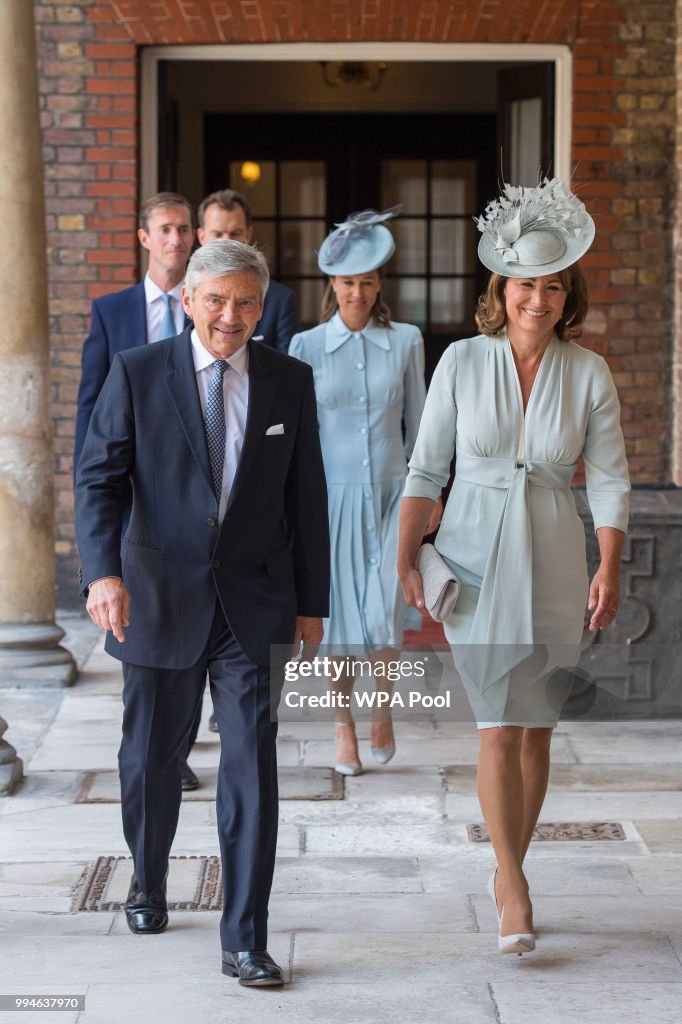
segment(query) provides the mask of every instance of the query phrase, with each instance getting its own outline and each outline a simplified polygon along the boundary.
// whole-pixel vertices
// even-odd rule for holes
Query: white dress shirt
[[[245,433],[249,398],[248,355],[246,344],[226,360],[228,366],[223,377],[223,391],[226,431],[225,457],[218,517],[220,523],[222,523],[239,462]],[[191,334],[192,352],[200,401],[203,415],[205,416],[209,387],[213,372],[213,363],[217,360],[202,344],[195,329]]]
[[[147,271],[144,280],[146,310],[147,342],[152,343],[158,341],[161,327],[165,317],[166,307],[163,297],[166,293],[157,285],[151,279]],[[166,294],[171,295],[171,306],[177,334],[181,333],[184,328],[184,311],[182,305],[182,294],[183,280]]]

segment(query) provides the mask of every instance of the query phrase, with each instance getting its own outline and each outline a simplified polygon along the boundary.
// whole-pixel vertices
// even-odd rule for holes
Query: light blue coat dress
[[[502,724],[547,726],[555,724],[565,696],[566,675],[552,670],[575,664],[583,631],[588,585],[584,530],[569,486],[582,455],[585,467],[587,494],[595,525],[627,530],[629,482],[616,390],[605,360],[583,347],[553,338],[542,359],[524,415],[520,384],[509,339],[481,336],[452,344],[442,356],[431,383],[404,494],[437,499],[448,480],[452,456],[456,452],[456,474],[435,544],[464,583],[458,603],[444,628],[479,726]]]
[[[289,354],[309,363],[313,368],[321,442],[328,488],[332,561],[329,619],[325,621],[325,644],[359,655],[386,647],[401,648],[406,609],[396,574],[399,508],[407,472],[407,463],[414,445],[425,400],[423,339],[417,326],[393,322],[389,330],[370,323],[362,332],[351,332],[337,312],[330,321],[293,337]]]

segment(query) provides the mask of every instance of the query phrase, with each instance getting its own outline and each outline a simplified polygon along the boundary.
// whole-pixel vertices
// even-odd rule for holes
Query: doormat
[[[622,826],[616,822],[570,822],[566,823],[539,823],[534,830],[532,837],[534,841],[624,841],[626,837]],[[485,824],[467,824],[467,830],[469,841],[474,842],[490,842],[490,838]]]
[[[215,856],[196,856],[192,857],[170,857],[169,864],[168,891],[169,895],[168,909],[174,911],[213,911],[222,910],[222,888],[220,858]],[[86,867],[74,889],[71,908],[72,912],[113,912],[122,910],[128,895],[133,868],[132,857],[101,857]]]
[[[345,797],[343,777],[330,768],[320,767],[288,766],[280,768],[278,772],[280,800],[301,800],[314,801],[341,800]],[[120,803],[120,792],[118,774],[113,771],[91,771],[85,773],[75,803]],[[183,793],[182,802],[215,801],[218,769],[214,766],[209,768],[195,768],[200,781],[200,789]]]

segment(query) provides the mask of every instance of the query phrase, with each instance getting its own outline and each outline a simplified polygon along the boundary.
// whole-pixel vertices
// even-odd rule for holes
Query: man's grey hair
[[[245,271],[251,271],[257,274],[261,300],[264,300],[268,288],[270,276],[266,259],[260,251],[251,245],[238,241],[219,239],[209,242],[195,251],[189,262],[185,277],[185,288],[191,300],[200,283],[207,278],[214,278]]]

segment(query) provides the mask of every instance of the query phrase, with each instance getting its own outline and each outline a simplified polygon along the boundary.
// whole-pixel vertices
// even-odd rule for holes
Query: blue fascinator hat
[[[351,214],[343,223],[338,224],[323,242],[318,254],[318,265],[321,271],[329,276],[363,274],[379,268],[387,262],[395,251],[395,241],[390,231],[384,226],[384,222],[390,220],[400,212],[401,207],[397,206],[380,213],[370,209]]]

